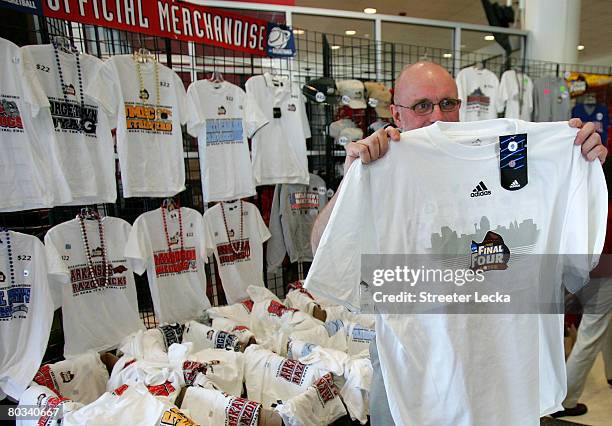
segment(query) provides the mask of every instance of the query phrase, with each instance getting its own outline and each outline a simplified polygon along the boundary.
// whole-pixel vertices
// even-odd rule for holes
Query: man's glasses
[[[461,103],[460,99],[449,98],[445,98],[436,103],[429,100],[424,100],[417,103],[411,106],[407,106],[396,104],[395,105],[399,107],[406,108],[413,110],[415,114],[420,115],[427,115],[432,113],[436,104],[437,104],[442,112],[451,112],[455,111],[460,107]]]

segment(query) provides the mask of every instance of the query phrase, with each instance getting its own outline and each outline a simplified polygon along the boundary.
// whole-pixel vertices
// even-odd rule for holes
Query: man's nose
[[[439,105],[433,105],[433,110],[430,115],[430,119],[432,122],[441,121],[443,120],[444,114],[441,110]]]

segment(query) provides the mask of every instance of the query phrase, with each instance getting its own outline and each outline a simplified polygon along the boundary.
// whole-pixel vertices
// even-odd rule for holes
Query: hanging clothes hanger
[[[209,79],[210,82],[215,83],[221,83],[225,81],[221,72],[217,71],[213,71]]]
[[[55,44],[58,48],[67,53],[73,53],[77,50],[75,46],[73,45],[68,37],[60,35],[53,37],[53,44]]]
[[[81,209],[80,212],[79,216],[85,219],[93,220],[94,219],[99,219],[100,217],[98,211],[88,206]]]
[[[155,57],[148,49],[144,48],[141,47],[133,53],[134,60],[141,63],[153,62],[155,61]]]
[[[162,208],[166,209],[169,212],[179,208],[179,204],[178,201],[175,201],[174,198],[170,197],[165,199],[162,202]]]

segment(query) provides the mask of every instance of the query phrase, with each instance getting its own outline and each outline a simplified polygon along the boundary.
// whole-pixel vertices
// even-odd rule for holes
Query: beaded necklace
[[[243,204],[242,200],[239,200],[240,206],[240,235],[238,241],[238,248],[235,248],[234,243],[231,241],[230,234],[224,207],[225,202],[221,202],[221,207],[223,219],[227,237],[231,248],[233,253],[237,255],[244,251],[246,242],[243,239]]]
[[[6,228],[0,228],[0,232],[4,233],[6,243],[8,260],[9,265],[10,283],[11,287],[15,287],[15,274],[13,258],[12,253],[12,249],[9,230]]]
[[[102,253],[102,275],[98,280],[96,277],[93,261],[93,257],[91,252],[86,230],[85,219],[84,215],[80,214],[77,215],[77,219],[79,220],[82,240],[85,250],[87,264],[92,280],[96,281],[98,287],[107,287],[109,283],[110,277],[108,270],[107,255],[104,234],[104,228],[101,219],[97,213],[93,216],[98,223],[98,229],[100,242]]]
[[[183,263],[185,253],[184,249],[183,226],[182,216],[182,212],[180,207],[177,208],[178,212],[179,231],[180,251],[180,258],[179,262]],[[172,251],[170,238],[168,230],[167,220],[166,215],[166,208],[161,206],[163,224],[165,236],[168,248],[168,252],[171,253]]]
[[[148,100],[148,96],[144,96],[145,92],[147,94],[144,83],[144,79],[141,67],[141,61],[135,57],[132,58],[135,62],[137,75],[139,82],[139,96],[143,104],[147,104]],[[153,56],[153,60],[155,83],[155,88],[156,94],[155,102],[154,106],[155,120],[157,119],[158,109],[160,102],[160,90],[159,69],[159,65],[156,59]]]
[[[85,111],[84,101],[83,82],[79,50],[71,46],[70,53],[74,54],[76,58],[76,62],[78,81],[79,91],[80,109],[79,114],[80,118],[79,125],[79,132],[83,132],[84,128],[81,124],[83,120],[84,111]],[[55,40],[52,42],[60,84],[60,88],[64,98],[65,103],[68,104],[65,81],[63,75],[59,53],[58,44]]]

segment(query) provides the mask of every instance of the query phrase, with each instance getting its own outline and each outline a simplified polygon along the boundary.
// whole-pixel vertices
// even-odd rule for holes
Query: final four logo
[[[489,230],[480,244],[472,240],[471,249],[471,256],[470,269],[475,271],[480,270],[484,271],[491,270],[505,270],[510,257],[510,251],[507,245],[506,246],[501,235]]]

